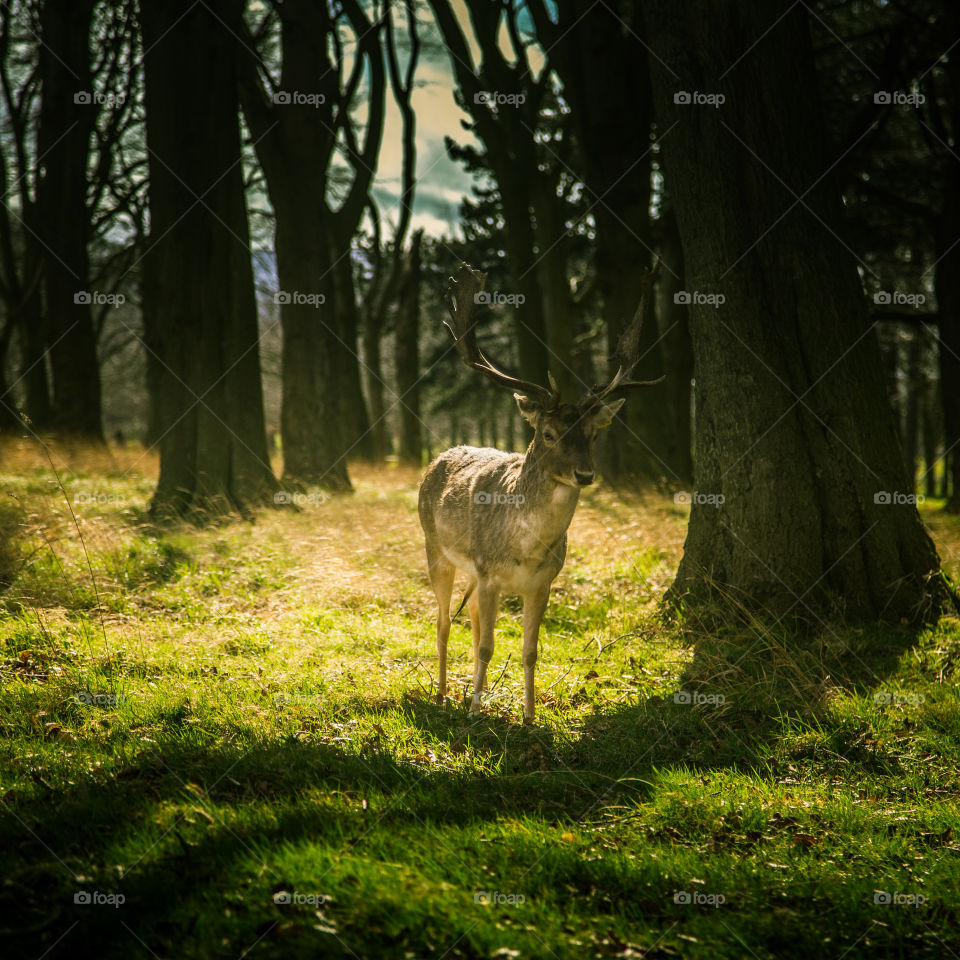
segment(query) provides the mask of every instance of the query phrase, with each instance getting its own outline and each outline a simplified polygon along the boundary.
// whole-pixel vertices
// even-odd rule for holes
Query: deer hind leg
[[[475,581],[471,583],[468,589],[473,589],[468,598],[467,605],[473,644],[473,684],[475,687],[479,666],[479,645],[480,641],[479,610],[479,599]]]
[[[447,678],[447,647],[451,624],[450,604],[456,568],[451,564],[438,552],[434,552],[427,548],[428,563],[428,574],[438,602],[437,637],[437,648],[439,664],[437,702],[442,705],[446,694]]]
[[[473,696],[469,710],[474,713],[481,709],[481,694],[486,685],[488,665],[494,651],[494,629],[499,601],[499,592],[493,583],[480,579],[476,591],[477,599],[476,604],[479,637],[476,641],[476,653]]]

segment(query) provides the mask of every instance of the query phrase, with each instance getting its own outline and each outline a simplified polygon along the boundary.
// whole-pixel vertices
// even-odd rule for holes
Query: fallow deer
[[[443,322],[465,364],[512,391],[522,417],[534,428],[534,436],[525,453],[506,453],[496,449],[459,446],[440,454],[428,468],[419,489],[418,510],[425,541],[429,577],[438,602],[437,645],[439,659],[438,702],[443,704],[447,682],[447,647],[451,623],[450,602],[457,569],[470,578],[466,594],[473,640],[474,666],[471,712],[478,712],[494,647],[494,630],[501,592],[523,598],[524,723],[534,722],[534,677],[540,625],[547,605],[551,585],[565,562],[568,529],[582,489],[595,481],[593,444],[596,433],[609,424],[625,401],[614,394],[660,381],[630,381],[629,376],[638,359],[639,330],[652,299],[648,292],[652,274],[646,273],[640,309],[617,345],[618,372],[606,385],[593,387],[575,404],[563,402],[553,377],[548,372],[549,388],[509,376],[492,364],[479,349],[475,328],[477,305],[487,277],[463,263],[456,279],[450,278],[444,300],[453,324]]]

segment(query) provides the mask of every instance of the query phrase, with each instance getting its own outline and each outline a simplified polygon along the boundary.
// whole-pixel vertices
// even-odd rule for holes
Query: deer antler
[[[550,389],[531,382],[515,378],[500,370],[484,356],[477,342],[475,326],[477,306],[485,301],[482,296],[487,276],[462,262],[457,275],[459,279],[449,278],[448,287],[443,296],[443,301],[450,315],[453,325],[443,322],[458,352],[465,363],[500,385],[516,390],[539,401],[545,410],[554,409],[559,403],[559,390],[549,372]]]
[[[659,256],[653,269],[645,269],[641,281],[641,299],[630,325],[621,333],[613,359],[618,360],[618,371],[606,385],[594,385],[584,396],[578,405],[583,409],[588,409],[603,402],[615,393],[624,390],[658,384],[664,380],[664,376],[649,381],[634,381],[627,379],[640,359],[640,335],[644,324],[653,322],[653,302],[652,291],[653,283],[659,273],[660,261]]]

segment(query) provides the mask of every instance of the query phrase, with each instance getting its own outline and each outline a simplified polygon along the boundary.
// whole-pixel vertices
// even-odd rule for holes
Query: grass
[[[755,623],[725,636],[696,636],[687,625],[662,623],[656,608],[682,551],[686,511],[656,497],[625,499],[602,489],[586,495],[570,531],[570,554],[547,611],[538,675],[538,726],[522,727],[519,607],[509,601],[499,622],[488,709],[479,719],[465,713],[470,644],[465,615],[452,629],[450,703],[435,705],[434,604],[423,569],[414,473],[356,469],[357,493],[298,511],[278,510],[204,529],[150,526],[145,513],[156,464],[134,453],[59,455],[60,480],[28,447],[2,450],[3,517],[22,533],[0,609],[0,940],[4,956],[509,958],[514,957],[948,957],[958,953],[960,749],[960,622],[950,618],[921,633],[830,627],[806,641]],[[928,501],[922,510],[950,574],[958,576],[960,525]]]

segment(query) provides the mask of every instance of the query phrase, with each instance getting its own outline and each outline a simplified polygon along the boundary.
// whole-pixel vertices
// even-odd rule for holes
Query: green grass
[[[521,726],[520,608],[507,602],[499,624],[487,712],[471,718],[462,703],[471,669],[466,615],[452,628],[451,700],[434,704],[433,603],[422,567],[412,474],[361,472],[358,494],[297,513],[265,511],[254,524],[153,528],[143,519],[151,482],[135,470],[62,471],[68,492],[84,484],[106,495],[68,510],[52,474],[14,461],[2,484],[20,502],[23,555],[0,606],[0,949],[10,957],[555,957],[946,957],[959,953],[960,809],[960,622],[949,618],[927,631],[830,629],[806,640],[754,624],[724,636],[696,636],[687,625],[661,623],[656,607],[678,558],[685,519],[668,500],[624,501],[601,491],[586,498],[571,529],[571,554],[548,609],[538,670],[538,726]],[[926,515],[948,565],[956,563],[957,522],[931,510]],[[107,902],[75,903],[82,892]]]

